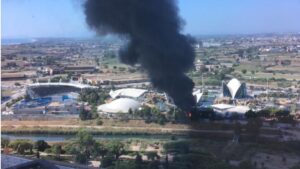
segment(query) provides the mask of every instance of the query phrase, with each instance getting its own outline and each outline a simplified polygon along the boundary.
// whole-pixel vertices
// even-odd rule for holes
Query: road
[[[1,107],[6,107],[6,104],[11,101],[11,100],[16,99],[25,95],[25,89],[24,88],[17,91],[17,92],[12,95],[11,95],[10,99],[2,103],[1,101]]]
[[[35,159],[24,158],[26,157],[21,157],[13,155],[11,155],[1,154],[1,168],[4,169],[12,167],[25,163],[29,162],[34,160]],[[92,168],[89,166],[82,165],[76,164],[71,164],[63,162],[48,160],[47,161],[52,163],[58,167],[60,169],[75,169],[75,168],[79,169],[83,169]]]
[[[3,169],[15,166],[21,164],[31,161],[33,161],[25,158],[24,158],[13,156],[2,154],[1,155],[1,168]]]

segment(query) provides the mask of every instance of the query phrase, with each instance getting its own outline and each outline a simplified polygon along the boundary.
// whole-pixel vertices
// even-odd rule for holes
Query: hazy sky
[[[296,32],[300,32],[300,0],[178,0],[178,4],[180,12],[180,16],[186,21],[184,32],[195,35],[208,34],[240,34],[263,33],[273,33]],[[82,7],[81,6],[82,0],[2,0],[1,19],[1,32],[3,38],[49,37],[81,37],[92,36],[95,34],[89,30],[85,23]]]

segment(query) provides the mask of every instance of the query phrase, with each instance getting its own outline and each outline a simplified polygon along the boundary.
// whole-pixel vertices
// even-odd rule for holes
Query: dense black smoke
[[[86,0],[85,7],[86,21],[90,27],[100,33],[114,33],[127,36],[129,40],[128,45],[120,51],[120,58],[123,63],[133,65],[137,63],[141,64],[143,68],[147,71],[154,87],[166,92],[174,101],[177,106],[188,112],[195,103],[192,93],[194,85],[193,81],[184,74],[193,66],[194,56],[194,52],[191,46],[191,38],[180,33],[182,22],[177,13],[178,9],[174,0]]]

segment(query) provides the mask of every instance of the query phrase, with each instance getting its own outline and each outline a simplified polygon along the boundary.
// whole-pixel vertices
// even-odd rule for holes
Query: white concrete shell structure
[[[110,96],[114,99],[120,97],[125,97],[134,98],[136,99],[140,97],[145,93],[148,91],[143,89],[127,88],[123,88],[125,89],[119,89],[114,91],[110,91]]]
[[[244,83],[242,83],[238,80],[234,78],[227,83],[228,84],[223,83],[222,85],[223,91],[223,96],[226,97],[230,97],[232,99],[246,98],[247,97],[246,84]]]
[[[202,94],[201,90],[196,90],[198,91],[193,92],[193,96],[196,97],[196,103],[197,103],[201,100],[203,93]]]
[[[236,114],[242,117],[244,117],[245,113],[251,109],[247,106],[238,106],[226,104],[216,104],[211,106],[216,114],[219,115],[220,115],[224,117],[229,117],[233,115],[234,114]]]
[[[98,110],[100,113],[101,114],[106,114],[123,113],[128,113],[129,109],[134,110],[132,111],[136,110],[141,107],[141,105],[138,101],[128,98],[121,98],[117,99],[112,101],[112,102],[98,106]]]

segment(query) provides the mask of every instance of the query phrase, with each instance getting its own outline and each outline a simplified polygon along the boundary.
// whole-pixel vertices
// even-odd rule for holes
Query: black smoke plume
[[[195,105],[195,100],[192,93],[194,82],[184,74],[193,66],[194,56],[194,52],[191,46],[191,38],[180,33],[182,24],[182,20],[178,16],[178,10],[174,0],[87,0],[84,5],[86,17],[86,21],[90,27],[99,33],[113,33],[126,36],[129,40],[127,46],[120,51],[120,58],[123,63],[133,65],[139,62],[147,72],[154,87],[166,92],[169,96],[173,98],[175,104],[183,110],[188,111]]]

